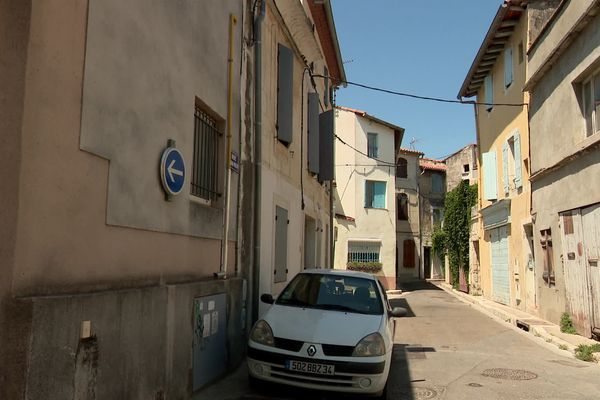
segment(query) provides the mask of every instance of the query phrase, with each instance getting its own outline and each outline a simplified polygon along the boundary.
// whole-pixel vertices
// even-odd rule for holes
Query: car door
[[[393,343],[395,332],[395,322],[394,318],[391,318],[390,315],[392,309],[388,299],[387,294],[381,283],[377,279],[377,285],[380,291],[384,304],[384,317],[386,329],[386,332],[388,336],[390,341],[390,345],[393,345]]]

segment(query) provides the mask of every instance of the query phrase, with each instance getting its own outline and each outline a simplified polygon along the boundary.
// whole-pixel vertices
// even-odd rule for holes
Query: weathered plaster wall
[[[31,1],[18,0],[0,1],[0,79],[0,164],[0,268],[0,348],[0,399],[14,399],[23,392],[26,364],[24,355],[28,349],[30,307],[27,302],[14,302],[11,293],[12,279],[16,263],[16,247],[18,220],[22,139],[23,107],[25,95],[25,81],[30,23]]]
[[[456,154],[447,158],[444,162],[447,166],[446,177],[446,191],[450,191],[457,187],[462,180],[468,179],[470,184],[477,183],[477,149],[476,145],[472,144],[462,149]],[[469,165],[469,173],[464,173],[464,165]]]
[[[494,106],[491,111],[487,111],[485,106],[478,106],[477,120],[479,144],[479,163],[481,167],[481,158],[483,153],[492,151],[496,153],[497,187],[498,199],[511,198],[509,237],[508,241],[510,305],[524,310],[527,284],[524,279],[534,279],[526,274],[526,259],[523,242],[523,225],[531,221],[530,216],[529,153],[529,134],[527,107]],[[498,58],[492,72],[494,79],[494,103],[522,104],[528,102],[528,94],[523,92],[528,67],[523,54],[523,62],[519,63],[518,47],[520,43],[527,44],[528,22],[526,17],[522,17],[506,45],[513,48],[513,83],[506,89],[504,83],[504,52]],[[517,132],[520,134],[521,151],[520,155],[522,188],[517,189],[509,176],[511,188],[508,194],[505,193],[502,149],[504,143]],[[491,245],[489,231],[483,231],[483,224],[479,224],[480,272],[479,274],[483,295],[489,298],[492,294]],[[483,181],[484,171],[480,167],[478,184],[479,188],[479,206],[481,210],[493,203],[483,198],[484,189]],[[476,97],[481,101],[486,98],[483,85]]]
[[[542,279],[543,259],[540,255],[536,257],[537,284],[540,308],[540,316],[557,323],[566,308],[564,279],[561,257],[561,233],[558,213],[600,201],[600,187],[589,182],[596,182],[600,173],[600,154],[598,133],[586,139],[584,120],[581,113],[580,80],[600,65],[600,15],[596,15],[532,89],[531,96],[531,156],[533,173],[549,167],[583,149],[583,154],[565,163],[562,167],[536,178],[532,183],[532,211],[534,215],[534,241],[536,254],[541,255],[540,230],[551,228],[552,232],[556,285],[550,288]],[[530,65],[541,65],[546,54],[552,50],[591,1],[569,2],[561,16],[552,27],[544,41],[539,44],[539,49],[530,55]]]
[[[398,270],[397,272],[399,280],[408,280],[419,276],[420,254],[421,247],[420,236],[420,201],[418,180],[420,175],[419,160],[419,155],[400,151],[398,157],[407,159],[407,178],[395,178],[396,192],[408,194],[408,221],[403,221],[396,219],[397,258]],[[414,240],[415,244],[415,258],[414,262],[415,268],[405,268],[404,263],[404,240]]]

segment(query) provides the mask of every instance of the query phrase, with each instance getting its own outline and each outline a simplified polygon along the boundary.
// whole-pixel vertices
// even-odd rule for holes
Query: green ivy
[[[446,194],[444,206],[444,224],[438,237],[435,236],[435,230],[432,239],[443,243],[443,249],[448,254],[452,285],[456,287],[459,281],[459,269],[461,265],[466,273],[469,268],[469,242],[471,223],[471,208],[477,203],[477,185],[469,185],[467,181],[462,181],[456,188]],[[439,252],[442,244],[434,242],[435,253]]]

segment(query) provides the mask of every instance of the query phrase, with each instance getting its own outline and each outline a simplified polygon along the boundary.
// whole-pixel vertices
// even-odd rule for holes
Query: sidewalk
[[[530,314],[495,302],[480,296],[473,296],[454,289],[448,283],[437,281],[430,281],[430,283],[440,288],[453,295],[464,302],[470,304],[477,310],[520,329],[533,335],[542,342],[548,343],[553,345],[574,357],[575,349],[582,344],[587,346],[600,343],[576,334],[570,334],[562,333],[559,326],[550,322],[540,319]],[[596,362],[600,363],[600,359]]]

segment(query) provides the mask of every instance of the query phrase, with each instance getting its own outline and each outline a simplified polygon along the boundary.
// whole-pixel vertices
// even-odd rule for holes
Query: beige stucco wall
[[[335,213],[354,218],[353,223],[336,217],[337,237],[335,248],[334,268],[346,269],[348,241],[371,240],[381,242],[380,261],[383,265],[380,275],[389,288],[395,288],[396,266],[396,228],[395,167],[379,166],[377,161],[361,154],[337,140],[335,145],[336,185]],[[378,133],[378,160],[394,164],[394,132],[391,128],[357,115],[353,112],[336,109],[336,134],[353,147],[367,154],[367,133]],[[386,182],[386,202],[385,209],[365,208],[365,180],[382,181]]]
[[[328,258],[329,212],[329,193],[325,184],[321,184],[307,169],[308,150],[307,131],[307,94],[314,91],[299,52],[308,57],[307,63],[314,62],[316,74],[321,72],[325,64],[324,57],[315,35],[306,23],[308,8],[290,3],[278,4],[281,15],[268,2],[262,34],[262,112],[262,139],[261,242],[260,257],[261,263],[259,293],[278,294],[295,274],[304,268],[304,229],[306,217],[314,218],[319,231],[316,235],[315,256],[317,265],[326,267]],[[277,117],[277,50],[280,43],[294,50],[293,107],[293,142],[287,147],[277,139],[276,123]],[[275,229],[275,218],[276,206],[284,208],[289,212],[287,259],[288,270],[286,282],[274,283]],[[323,80],[315,78],[316,87],[322,102],[324,87]],[[267,309],[260,304],[261,313]],[[300,207],[304,198],[305,208]]]
[[[526,280],[533,280],[533,275],[526,271],[527,256],[524,249],[523,238],[523,225],[531,222],[530,214],[529,153],[529,134],[527,109],[525,106],[511,107],[496,105],[489,113],[484,106],[478,106],[476,116],[479,147],[479,176],[478,180],[480,209],[490,206],[492,202],[484,199],[484,172],[482,168],[482,154],[491,151],[496,152],[497,186],[498,199],[511,198],[509,237],[508,242],[508,254],[510,297],[510,306],[535,312],[535,305],[529,304],[526,308],[527,288]],[[492,70],[493,77],[494,103],[522,104],[528,102],[528,95],[522,91],[525,83],[527,64],[524,54],[523,62],[519,63],[518,45],[522,42],[525,47],[527,43],[527,18],[522,16],[506,46],[511,46],[513,50],[513,81],[509,88],[504,87],[504,57],[502,52]],[[502,147],[517,131],[520,135],[521,155],[520,154],[522,188],[516,189],[512,183],[508,194],[505,195]],[[483,224],[478,224],[479,231],[480,267],[478,277],[484,297],[492,297],[491,251],[489,231],[483,230]],[[478,101],[483,102],[485,98],[485,91],[482,84],[477,96]],[[529,298],[534,299],[535,295],[530,294]]]
[[[403,221],[396,219],[396,232],[397,244],[398,276],[399,280],[409,280],[420,276],[420,253],[421,249],[420,230],[420,206],[418,178],[420,174],[419,161],[419,154],[404,152],[400,150],[397,157],[407,159],[407,178],[400,178],[396,177],[395,181],[396,189],[396,193],[406,193],[408,197],[408,221]],[[414,240],[415,244],[415,258],[414,262],[415,268],[406,268],[404,265],[404,240]]]
[[[177,57],[170,53],[170,41],[165,41],[161,47],[148,47],[158,33],[152,30],[143,30],[133,37],[142,41],[116,39],[127,37],[129,24],[138,25],[146,18],[157,23],[189,46],[197,43],[198,35],[187,35],[186,27],[197,26],[193,18],[180,20],[170,19],[159,8],[130,2],[95,3],[89,11],[90,27],[85,26],[89,16],[85,2],[35,2],[32,12],[31,40],[29,45],[22,133],[22,166],[16,258],[17,270],[12,288],[20,295],[65,292],[183,280],[212,275],[219,267],[220,211],[212,220],[183,194],[173,202],[165,202],[158,177],[159,156],[168,136],[176,138],[190,166],[194,95],[185,83],[213,81],[220,83],[213,90],[224,105],[225,92],[225,67],[197,72],[191,66],[205,64],[201,57],[178,60],[191,64],[179,69],[171,68]],[[79,146],[91,149],[91,142],[112,150],[102,151],[102,158],[80,150]],[[113,83],[102,70],[85,68],[85,60],[102,65],[115,75]],[[124,64],[128,59],[135,68],[156,62],[161,66],[128,69]],[[114,18],[110,36],[105,32],[106,26],[99,22]],[[214,19],[227,26],[228,14],[224,12]],[[234,246],[230,246],[230,269],[234,264]],[[108,106],[109,100],[123,106],[116,109]],[[169,221],[178,221],[182,230],[174,228]],[[210,230],[210,239],[196,237]],[[137,8],[147,10],[135,19]],[[112,226],[118,223],[142,229]],[[188,232],[188,237],[170,234]],[[91,43],[86,49],[86,33]]]
[[[570,157],[580,150],[585,150],[582,155],[565,162],[562,167],[536,177],[532,183],[532,208],[535,226],[534,233],[535,253],[541,255],[540,230],[551,228],[552,232],[556,286],[550,288],[542,279],[543,259],[540,255],[536,257],[537,282],[541,316],[555,322],[559,321],[562,313],[566,310],[564,277],[561,256],[562,245],[559,218],[560,212],[589,205],[600,201],[600,188],[596,183],[600,174],[600,151],[597,145],[600,139],[598,134],[586,138],[585,125],[580,106],[580,81],[600,65],[600,16],[596,15],[531,90],[531,156],[533,173],[552,166]],[[547,37],[530,56],[530,65],[541,65],[545,60],[545,55],[554,49],[564,33],[570,29],[591,1],[569,2],[562,15],[549,30]]]
[[[477,160],[477,149],[476,145],[472,144],[465,147],[455,154],[444,160],[444,162],[447,166],[446,177],[446,190],[450,191],[459,185],[462,180],[469,180],[469,184],[477,183],[478,179]],[[465,174],[463,168],[467,163],[469,166],[469,172]]]

